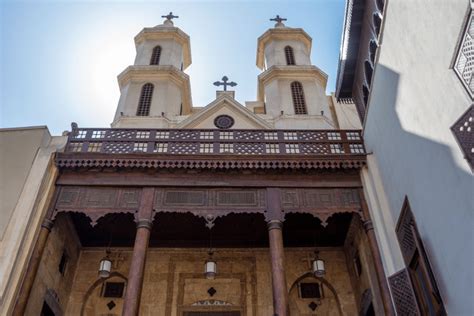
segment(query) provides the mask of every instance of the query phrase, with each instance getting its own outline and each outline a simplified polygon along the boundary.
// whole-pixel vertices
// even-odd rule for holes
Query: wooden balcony
[[[358,161],[357,166],[365,163],[365,150],[360,130],[238,130],[200,129],[119,129],[97,128],[73,128],[69,135],[67,145],[64,153],[57,155],[59,159],[68,157],[70,164],[73,159],[99,159],[102,164],[119,158],[125,158],[143,161],[148,161],[147,164],[165,159],[173,161],[180,161],[200,159],[206,161],[250,161],[254,163],[260,161],[285,161],[298,164],[314,161],[326,162],[335,161]]]

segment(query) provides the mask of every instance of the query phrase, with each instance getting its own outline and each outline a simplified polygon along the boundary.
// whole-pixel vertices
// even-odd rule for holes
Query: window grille
[[[88,150],[88,152],[99,152],[101,151],[102,143],[89,143]]]
[[[146,143],[138,142],[140,143],[136,142],[138,143],[134,143],[134,147],[133,148],[134,152],[147,152],[148,144]]]
[[[102,296],[105,297],[115,298],[119,298],[123,297],[125,287],[125,283],[123,282],[105,282],[105,283]]]
[[[305,100],[303,88],[301,83],[296,81],[291,83],[291,89],[292,95],[295,114],[307,114],[307,110]]]
[[[286,46],[284,50],[285,52],[285,54],[287,65],[295,65],[295,60],[293,50],[293,48],[289,46]]]
[[[157,153],[167,153],[168,151],[168,143],[156,143],[155,146],[154,152]]]
[[[211,143],[204,143],[200,144],[200,153],[213,153],[213,144]]]
[[[153,92],[154,88],[153,84],[150,83],[146,83],[142,88],[137,111],[137,116],[147,116],[149,115],[152,97]]]
[[[280,153],[279,146],[279,144],[266,144],[266,153],[269,154],[276,154]]]
[[[466,112],[462,114],[460,118],[455,122],[451,129],[456,139],[464,154],[465,159],[467,160],[472,170],[474,170],[474,137],[473,133],[474,121],[474,105],[471,105]]]
[[[457,75],[470,95],[471,99],[474,99],[474,81],[473,77],[474,69],[474,26],[472,12],[471,13],[466,26],[462,37],[462,41],[458,49],[454,69]]]
[[[161,46],[155,46],[153,50],[151,59],[150,64],[151,65],[159,65],[160,58],[161,54]]]

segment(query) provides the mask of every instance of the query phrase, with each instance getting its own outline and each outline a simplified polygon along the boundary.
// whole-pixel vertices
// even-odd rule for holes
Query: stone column
[[[280,316],[285,316],[289,315],[288,298],[288,294],[285,274],[284,265],[284,252],[282,230],[282,222],[278,220],[273,220],[268,223],[270,252],[271,260],[272,283],[274,314]]]
[[[138,215],[136,236],[133,251],[129,272],[127,286],[124,301],[122,316],[134,316],[138,315],[143,281],[146,255],[148,247],[152,223],[154,192],[154,188],[143,188]]]
[[[384,269],[381,255],[376,238],[372,221],[371,220],[370,215],[363,191],[364,190],[360,189],[359,194],[363,214],[364,218],[363,225],[365,231],[367,235],[377,277],[377,279],[384,309],[385,315],[395,315],[391,298],[391,296],[387,280]]]
[[[31,291],[33,286],[45,247],[51,230],[54,222],[46,218],[45,218],[41,226],[38,238],[34,247],[33,252],[28,265],[26,273],[24,278],[19,292],[17,298],[14,309],[12,315],[17,316],[23,316],[25,312]]]

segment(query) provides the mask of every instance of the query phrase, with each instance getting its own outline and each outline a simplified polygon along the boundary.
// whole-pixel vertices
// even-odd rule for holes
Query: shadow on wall
[[[459,306],[459,302],[471,302],[468,296],[472,293],[474,281],[471,273],[461,274],[456,271],[472,271],[472,256],[469,251],[465,251],[465,243],[474,241],[473,229],[474,225],[472,190],[474,186],[473,178],[468,168],[462,169],[454,156],[462,153],[453,136],[453,143],[457,146],[452,148],[445,145],[409,132],[402,127],[397,106],[403,105],[397,101],[400,78],[399,74],[384,66],[379,64],[376,70],[370,104],[364,134],[367,151],[372,152],[379,168],[382,180],[395,222],[397,222],[405,195],[409,199],[421,236],[442,294],[445,306],[451,306],[454,313],[466,312],[469,306]],[[441,126],[440,122],[432,122],[435,128],[441,128],[451,134],[450,126]],[[428,105],[413,102],[410,107],[422,106],[429,110]],[[420,121],[429,119],[421,116]],[[459,149],[459,153],[453,151]]]

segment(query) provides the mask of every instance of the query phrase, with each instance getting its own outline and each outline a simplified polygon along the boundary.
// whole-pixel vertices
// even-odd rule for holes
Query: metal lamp
[[[112,262],[109,258],[110,251],[108,249],[106,252],[106,256],[100,261],[99,272],[98,272],[100,277],[102,278],[106,278],[110,276],[110,274],[112,266]]]
[[[324,260],[320,259],[319,256],[319,252],[315,252],[316,257],[315,258],[312,263],[312,270],[313,274],[317,277],[321,277],[325,275],[325,264]]]
[[[209,258],[205,263],[205,275],[207,279],[214,279],[217,273],[217,266],[216,262],[212,259],[212,252],[209,252]]]

